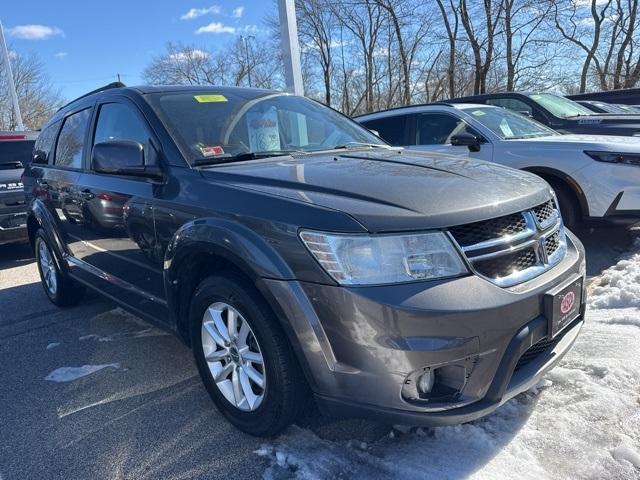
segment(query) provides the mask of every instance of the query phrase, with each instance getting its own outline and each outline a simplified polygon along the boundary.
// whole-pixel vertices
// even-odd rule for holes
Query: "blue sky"
[[[52,81],[68,100],[116,79],[116,74],[120,73],[124,82],[133,85],[141,82],[140,74],[151,58],[162,53],[167,42],[172,41],[215,49],[223,46],[245,31],[257,36],[265,17],[276,10],[276,4],[271,0],[221,0],[210,2],[183,0],[178,1],[160,0],[110,0],[106,2],[69,0],[65,1],[26,0],[18,1],[6,0],[0,8],[0,16],[10,48],[20,53],[36,52],[44,62]]]

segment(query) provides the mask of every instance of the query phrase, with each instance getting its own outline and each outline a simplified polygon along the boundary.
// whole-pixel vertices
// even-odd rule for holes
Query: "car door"
[[[36,179],[39,196],[49,211],[54,220],[57,231],[66,253],[73,257],[77,252],[77,241],[72,234],[79,217],[79,209],[77,203],[77,182],[80,177],[91,114],[91,106],[84,106],[67,114],[62,121],[62,125],[56,141],[52,160],[47,166],[42,168],[42,174]]]
[[[444,112],[430,112],[415,114],[415,128],[414,145],[408,145],[407,148],[419,150],[436,152],[490,161],[493,159],[493,149],[492,145],[462,119],[457,117],[452,114]],[[455,146],[451,144],[451,138],[455,135],[462,133],[471,133],[481,140],[480,150],[476,152],[472,151],[466,146]]]
[[[144,177],[98,172],[90,154],[85,169],[77,181],[78,204],[81,212],[80,219],[74,227],[72,235],[79,244],[75,250],[75,261],[81,269],[84,277],[98,283],[103,292],[125,301],[129,305],[156,318],[164,318],[166,311],[162,275],[162,262],[158,255],[153,211],[154,197],[162,186],[159,182]],[[132,102],[124,98],[112,101],[106,101],[97,105],[89,144],[92,150],[95,145],[107,143],[116,144],[123,141],[138,142],[143,148],[145,165],[157,164],[157,151],[153,144],[153,133],[143,116]],[[113,163],[117,164],[125,159],[113,158]]]

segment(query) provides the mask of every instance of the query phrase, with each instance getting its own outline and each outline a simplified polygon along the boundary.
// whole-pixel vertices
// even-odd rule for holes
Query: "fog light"
[[[418,378],[417,385],[418,392],[421,394],[427,394],[431,392],[433,388],[435,381],[435,375],[433,370],[429,369]]]

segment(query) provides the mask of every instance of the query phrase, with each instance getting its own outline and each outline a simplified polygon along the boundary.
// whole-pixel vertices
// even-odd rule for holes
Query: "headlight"
[[[620,163],[624,164],[640,166],[640,154],[630,153],[602,152],[594,151],[584,151],[585,154],[598,161],[610,163]]]
[[[467,268],[447,236],[443,232],[438,232],[404,235],[354,235],[336,234],[308,231],[301,231],[300,237],[307,248],[329,275],[339,283],[345,285],[365,285],[398,283],[457,276],[467,273]]]

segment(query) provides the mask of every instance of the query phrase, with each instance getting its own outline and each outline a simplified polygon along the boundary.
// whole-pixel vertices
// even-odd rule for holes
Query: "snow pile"
[[[409,433],[395,432],[362,448],[357,431],[353,432],[353,442],[327,441],[306,428],[292,427],[285,434],[256,452],[271,459],[271,464],[263,476],[268,479],[405,478],[544,479],[572,479],[579,478],[640,479],[640,308],[640,254],[635,254],[604,272],[590,299],[586,324],[571,352],[537,387],[513,399],[486,418],[464,425],[413,430]]]
[[[113,364],[91,365],[84,365],[80,367],[61,367],[53,371],[46,376],[45,380],[56,382],[69,382],[94,373],[103,369],[107,368],[120,369],[120,363],[111,363]]]
[[[640,254],[635,254],[629,258],[621,261],[601,274],[599,285],[593,291],[591,295],[590,304],[596,308],[617,308],[640,307]]]

